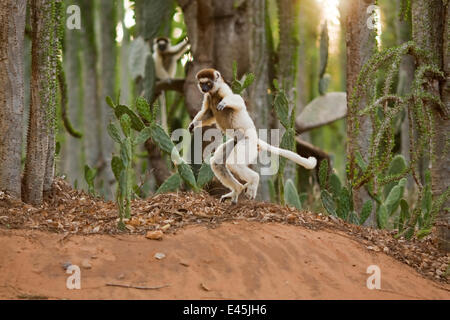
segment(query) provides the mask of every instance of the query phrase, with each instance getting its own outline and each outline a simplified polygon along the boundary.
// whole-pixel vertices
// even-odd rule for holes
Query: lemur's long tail
[[[261,149],[271,152],[284,157],[306,168],[307,169],[312,169],[316,167],[317,161],[315,157],[304,158],[299,155],[298,154],[288,150],[275,147],[267,143],[260,139],[258,139],[258,145],[259,145]]]

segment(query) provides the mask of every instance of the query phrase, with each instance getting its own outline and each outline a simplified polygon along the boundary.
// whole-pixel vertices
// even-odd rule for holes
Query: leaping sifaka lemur
[[[315,157],[304,158],[293,152],[272,146],[258,138],[256,128],[253,121],[249,115],[244,100],[240,95],[234,94],[219,72],[214,69],[202,69],[196,76],[200,91],[204,94],[202,107],[189,126],[191,133],[194,128],[215,124],[223,133],[228,134],[229,139],[218,147],[210,161],[212,170],[221,183],[232,191],[222,196],[221,201],[227,198],[231,198],[232,202],[236,203],[240,194],[245,190],[247,196],[252,200],[256,197],[259,181],[259,174],[249,168],[249,164],[256,162],[259,150],[265,150],[289,159],[308,169],[313,169],[318,162]],[[243,186],[234,175],[246,182]],[[233,132],[230,137],[230,130]]]

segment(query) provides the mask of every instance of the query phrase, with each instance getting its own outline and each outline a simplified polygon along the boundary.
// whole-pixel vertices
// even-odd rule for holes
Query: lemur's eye
[[[212,83],[210,82],[208,82],[208,87],[212,88],[210,87],[212,87]]]

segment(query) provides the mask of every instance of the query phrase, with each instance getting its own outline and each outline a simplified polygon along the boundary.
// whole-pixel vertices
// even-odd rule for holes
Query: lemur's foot
[[[251,200],[253,200],[256,198],[257,194],[258,184],[256,184],[248,183],[244,185],[245,189],[245,193],[247,198]]]
[[[236,192],[231,192],[227,194],[226,194],[222,196],[221,195],[220,202],[224,203],[227,199],[231,199],[232,200],[232,202],[237,203],[237,200],[236,200],[235,199],[236,198],[235,193]],[[234,200],[236,201],[233,201],[233,200]]]
[[[221,197],[220,202],[225,202],[226,199],[231,199],[231,201],[234,205],[235,204],[238,202],[239,193],[235,192],[237,191],[233,191],[229,193],[222,196]]]
[[[221,101],[217,106],[217,110],[221,111],[222,110],[226,107],[226,103],[223,101]]]

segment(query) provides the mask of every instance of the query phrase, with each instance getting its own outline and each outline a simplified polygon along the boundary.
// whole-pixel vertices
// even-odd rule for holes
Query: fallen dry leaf
[[[163,236],[163,232],[159,230],[155,230],[157,231],[148,231],[145,237],[148,239],[153,240],[162,240]]]

